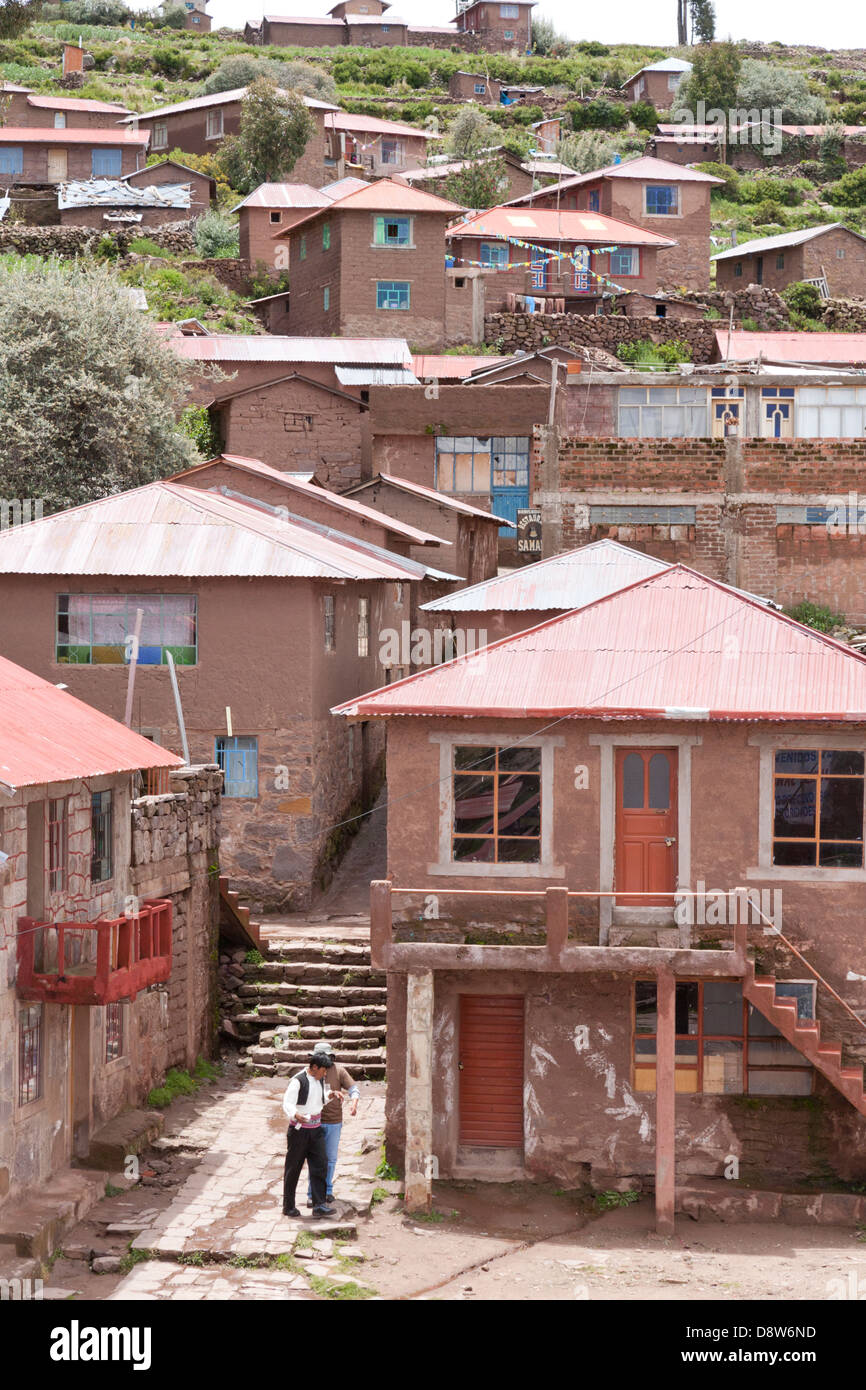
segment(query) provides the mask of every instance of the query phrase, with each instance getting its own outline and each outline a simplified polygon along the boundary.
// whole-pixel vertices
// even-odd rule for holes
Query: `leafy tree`
[[[8,257],[0,272],[0,495],[42,497],[48,511],[75,505],[165,476],[189,464],[195,456],[190,442],[177,428],[176,413],[185,393],[188,367],[157,338],[151,321],[134,306],[109,267]]]
[[[496,205],[502,200],[507,182],[507,170],[501,155],[488,158],[473,160],[458,172],[453,174],[445,181],[444,196],[468,208],[485,209]]]
[[[633,103],[628,113],[630,120],[637,128],[651,132],[655,131],[656,126],[661,118],[653,104],[644,100]]]
[[[313,123],[302,97],[292,92],[281,92],[269,78],[258,77],[249,87],[242,104],[239,134],[225,140],[217,156],[219,166],[230,184],[243,193],[250,193],[263,182],[279,182],[285,180],[304,150],[313,132]]]
[[[813,319],[820,317],[823,304],[819,287],[804,281],[791,283],[781,291],[781,295],[789,309]]]
[[[715,39],[715,16],[713,0],[690,0],[690,11],[692,31],[692,42],[709,43]]]
[[[540,55],[549,55],[559,50],[564,50],[567,41],[564,35],[558,31],[553,20],[545,15],[533,16],[531,32],[533,52]]]
[[[740,174],[731,166],[717,161],[704,161],[693,166],[699,171],[724,180],[723,185],[714,185],[711,189],[711,196],[722,197],[731,201],[738,201],[740,197]]]
[[[564,137],[559,143],[557,150],[557,157],[560,162],[579,173],[587,173],[611,164],[621,145],[602,131],[585,131],[581,133]]]
[[[257,78],[266,74],[267,66],[265,60],[246,54],[235,54],[225,59],[208,78],[202,89],[204,96],[245,87],[254,82]]]
[[[208,78],[202,90],[207,95],[249,86],[258,78],[265,77],[281,88],[323,100],[333,100],[337,93],[336,85],[330,74],[323,69],[302,60],[276,61],[245,54],[236,54],[226,58]]]
[[[41,13],[41,0],[0,0],[0,39],[14,38],[25,31],[30,25]]]
[[[836,183],[827,190],[828,196],[832,203],[847,206],[861,206],[866,205],[866,165],[850,170]]]
[[[747,59],[742,64],[737,85],[736,105],[748,109],[781,109],[781,122],[788,124],[796,123],[811,124],[821,123],[826,115],[826,105],[821,98],[811,94],[804,74],[754,59]]]
[[[473,106],[466,106],[459,111],[448,128],[445,139],[447,152],[458,158],[465,159],[472,158],[485,149],[497,146],[501,143],[501,132],[484,112]]]
[[[162,27],[181,30],[186,28],[187,13],[182,5],[173,3],[165,3],[161,8],[155,23]]]
[[[698,102],[703,100],[707,111],[718,109],[726,114],[738,105],[738,85],[741,68],[741,62],[737,48],[731,41],[702,46],[695,51],[692,61],[692,70],[684,79],[678,90],[675,104],[677,111],[688,111],[694,120]]]

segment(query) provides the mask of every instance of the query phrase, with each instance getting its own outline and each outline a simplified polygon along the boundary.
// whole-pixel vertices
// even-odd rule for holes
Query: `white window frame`
[[[65,129],[67,125],[66,113],[60,111],[54,112],[54,129]]]
[[[168,126],[166,122],[155,122],[152,129],[151,146],[151,150],[166,149],[168,146]]]
[[[565,875],[565,867],[554,862],[554,753],[565,741],[562,736],[527,736],[518,728],[506,732],[485,730],[468,733],[433,733],[429,735],[429,742],[440,745],[438,861],[427,865],[428,875],[444,877],[562,879]],[[541,749],[541,827],[539,863],[462,863],[452,860],[452,846],[454,811],[453,778],[453,750],[457,746],[502,747],[520,744]]]
[[[222,139],[224,132],[224,113],[221,107],[207,112],[206,121],[206,139],[210,140],[215,139]],[[218,122],[218,129],[214,128]]]
[[[618,388],[617,407],[617,437],[639,439],[707,438],[711,436],[707,388],[673,386],[667,387],[657,383],[651,384]],[[699,433],[665,434],[664,429],[665,417],[661,415],[661,429],[658,433],[644,432],[644,411],[663,411],[667,410],[703,411],[703,424]],[[635,434],[624,434],[622,421],[623,411],[639,411],[639,432]],[[696,400],[681,399],[680,391],[703,392],[703,402]],[[644,401],[624,399],[624,394],[631,391],[643,391],[646,395]],[[670,393],[664,400],[651,400],[651,391],[664,391]]]
[[[758,844],[758,864],[745,870],[748,880],[786,880],[808,883],[833,883],[866,882],[866,847],[864,847],[864,864],[860,869],[811,866],[782,866],[772,864],[773,821],[775,808],[773,778],[776,752],[786,749],[847,750],[860,752],[866,755],[866,736],[862,735],[829,732],[812,735],[786,735],[782,727],[777,734],[751,734],[748,743],[759,749]]]
[[[794,429],[795,438],[863,439],[866,435],[866,387],[853,385],[844,387],[832,386],[810,387],[797,387]],[[829,427],[838,420],[838,429],[834,430]],[[855,400],[843,400],[846,395],[853,395]],[[823,399],[809,399],[810,395],[816,398],[820,395]]]

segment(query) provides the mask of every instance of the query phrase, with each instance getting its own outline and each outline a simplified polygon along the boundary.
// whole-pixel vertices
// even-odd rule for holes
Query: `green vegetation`
[[[264,963],[264,957],[257,949],[253,948],[253,949],[248,950],[244,958],[245,963],[257,965]]]
[[[345,1301],[358,1301],[370,1299],[376,1297],[375,1290],[352,1281],[336,1283],[324,1276],[310,1275],[309,1280],[311,1289],[319,1296],[330,1300]]]
[[[668,371],[674,369],[680,362],[690,362],[692,358],[691,348],[685,341],[676,339],[660,344],[644,339],[632,344],[619,344],[615,355],[622,361],[640,368]]]
[[[238,224],[217,210],[210,210],[196,220],[194,232],[197,253],[204,258],[235,257],[239,256],[239,233]]]
[[[141,1249],[134,1249],[130,1247],[126,1251],[121,1258],[121,1273],[126,1274],[139,1263],[145,1262],[151,1258],[152,1252]]]
[[[123,1195],[125,1189],[114,1186],[109,1180],[106,1180],[104,1191],[105,1197],[110,1198]]]
[[[597,1194],[594,1200],[594,1205],[599,1212],[606,1212],[614,1209],[626,1207],[638,1201],[640,1197],[639,1191],[631,1190],[620,1192],[611,1190]]]
[[[804,600],[799,605],[783,610],[788,616],[805,625],[823,633],[829,633],[836,627],[844,625],[844,616],[833,613],[830,609]]]
[[[376,1187],[373,1191],[371,1198],[371,1208],[373,1208],[386,1200],[389,1195],[387,1189],[380,1187]]]
[[[381,1147],[381,1153],[380,1160],[375,1170],[375,1176],[382,1179],[394,1181],[399,1179],[399,1174],[396,1170],[387,1160],[384,1141]]]
[[[255,79],[248,89],[242,105],[239,133],[223,140],[217,155],[217,164],[230,184],[243,193],[250,193],[262,183],[284,181],[305,149],[314,129],[313,121],[301,96],[295,92],[282,92],[271,79],[263,76]]]
[[[802,315],[815,319],[820,315],[823,303],[819,289],[816,285],[806,282],[794,282],[786,287],[782,292],[782,297],[790,309]]]
[[[217,1078],[220,1073],[219,1067],[199,1057],[191,1075],[187,1070],[173,1068],[167,1073],[162,1086],[152,1089],[147,1096],[146,1103],[150,1108],[167,1108],[178,1096],[194,1094],[202,1085]]]
[[[133,239],[129,244],[129,252],[139,255],[161,258],[171,257],[171,252],[149,238],[143,236]],[[104,241],[109,239],[104,237]]]

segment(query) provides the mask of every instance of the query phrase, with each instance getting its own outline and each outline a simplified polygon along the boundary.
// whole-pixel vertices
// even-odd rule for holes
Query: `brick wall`
[[[225,452],[244,457],[254,457],[283,470],[292,471],[313,470],[326,486],[340,490],[360,480],[361,466],[363,406],[351,398],[296,377],[263,389],[249,390],[224,402],[219,408],[221,432]]]

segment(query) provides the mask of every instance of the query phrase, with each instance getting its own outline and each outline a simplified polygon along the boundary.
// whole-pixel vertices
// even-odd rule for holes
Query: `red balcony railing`
[[[27,917],[18,918],[18,963],[17,990],[19,998],[32,1002],[51,1002],[80,1005],[102,1005],[133,997],[148,986],[170,979],[172,955],[172,903],[168,900],[145,901],[137,914],[87,923],[42,921]]]

